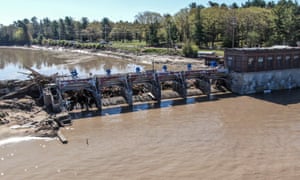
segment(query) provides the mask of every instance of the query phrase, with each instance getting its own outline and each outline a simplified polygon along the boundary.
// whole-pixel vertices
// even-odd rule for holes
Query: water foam
[[[2,146],[8,144],[17,143],[26,141],[37,140],[45,140],[47,141],[55,139],[56,138],[42,137],[36,137],[27,136],[23,137],[13,137],[1,140],[0,141],[0,146]]]

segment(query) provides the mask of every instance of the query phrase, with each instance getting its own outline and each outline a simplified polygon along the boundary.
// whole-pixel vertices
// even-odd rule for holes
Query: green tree
[[[89,23],[89,21],[87,17],[82,17],[81,20],[81,27],[82,29],[86,29]]]
[[[37,38],[40,33],[40,27],[37,17],[35,17],[35,16],[31,18],[32,28],[32,38]]]
[[[264,8],[268,5],[267,4],[264,0],[251,0],[253,1],[248,1],[244,4],[241,6],[244,8],[255,7],[259,7]]]
[[[294,34],[296,30],[297,24],[296,26],[297,18],[296,14],[297,12],[297,4],[295,4],[290,0],[288,1],[284,0],[280,0],[277,5],[273,8],[274,22],[274,34],[272,37],[273,43],[280,44],[293,44]]]
[[[193,38],[194,40],[198,46],[198,47],[202,47],[201,46],[205,38],[204,37],[204,33],[203,28],[204,30],[202,23],[201,11],[203,7],[199,6],[197,6],[193,9],[195,10],[194,20],[193,25],[194,23],[194,27]],[[212,42],[212,46],[214,46],[214,39]]]
[[[54,35],[52,33],[51,22],[49,18],[44,18],[41,24],[43,29],[42,33],[46,39],[50,38]]]
[[[237,11],[237,17],[239,21],[238,25],[238,29],[239,45],[243,47],[244,46],[252,47],[253,46],[261,45],[268,40],[269,35],[271,35],[272,31],[272,24],[271,11],[268,9],[257,7],[250,7],[248,8],[242,8]],[[255,41],[253,38],[254,36],[256,39]]]
[[[75,38],[74,23],[74,21],[72,17],[70,17],[66,16],[64,20],[65,32],[65,39],[68,40],[74,40]]]
[[[143,28],[145,33],[146,41],[149,46],[155,46],[159,45],[159,39],[158,34],[160,26],[160,25],[162,22],[162,17],[159,13],[147,11],[146,12],[140,13],[139,14],[135,16],[137,22],[143,25]]]
[[[28,45],[26,46],[31,46],[32,42],[32,37],[29,31],[28,27],[29,21],[26,19],[25,19],[22,21],[19,20],[17,23],[18,27],[22,28],[20,29],[16,32],[16,38],[22,42],[24,41],[24,44]]]
[[[51,24],[52,37],[50,38],[57,40],[59,39],[59,24],[55,19]]]
[[[106,17],[104,18],[103,18],[101,22],[102,38],[107,42],[109,40],[109,36],[112,29],[112,26],[110,20]]]
[[[101,40],[100,39],[102,34],[101,23],[97,21],[96,21],[89,23],[88,27],[85,30],[85,35],[89,41],[93,42]]]
[[[165,14],[163,18],[162,27],[160,31],[160,38],[159,38],[161,42],[164,41],[166,42],[168,48],[173,47],[175,46],[173,45],[177,42],[178,38],[178,33],[177,28],[173,18],[170,14]]]
[[[144,40],[145,42],[145,34],[144,25],[140,23],[136,20],[135,20],[132,26],[132,30],[134,34],[134,39],[139,40],[140,42]]]
[[[198,54],[198,49],[199,51],[198,47],[189,41],[185,43],[183,49],[183,55],[186,57],[196,58]]]
[[[11,45],[13,44],[15,40],[14,39],[14,35],[17,29],[18,28],[14,25],[4,26],[5,25],[0,25],[0,45]]]
[[[66,31],[65,24],[63,19],[59,19],[58,26],[58,28],[59,40],[62,40],[66,39]]]
[[[208,3],[210,7],[219,7],[219,4],[217,2],[209,1]]]
[[[180,41],[185,42],[189,40],[190,40],[190,22],[189,24],[190,18],[189,9],[187,8],[183,8],[185,9],[181,9],[178,13],[176,13],[174,17],[177,28],[179,33],[179,37]]]

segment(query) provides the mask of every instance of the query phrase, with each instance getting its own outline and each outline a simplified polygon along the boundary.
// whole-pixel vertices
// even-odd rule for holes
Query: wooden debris
[[[58,131],[57,134],[58,139],[64,144],[67,144],[68,142],[68,141],[65,137],[61,132],[62,131]]]

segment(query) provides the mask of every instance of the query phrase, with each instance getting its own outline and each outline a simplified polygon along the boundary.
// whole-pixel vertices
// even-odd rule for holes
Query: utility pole
[[[168,52],[169,54],[171,43],[171,34],[170,27],[170,23],[168,23]]]
[[[231,21],[232,27],[232,48],[234,48],[235,40],[235,29],[236,23],[237,25],[236,18],[234,17],[232,17],[232,23]]]
[[[106,32],[107,24],[105,24],[104,27],[104,37],[105,35],[104,39],[106,43],[107,42],[106,37]]]

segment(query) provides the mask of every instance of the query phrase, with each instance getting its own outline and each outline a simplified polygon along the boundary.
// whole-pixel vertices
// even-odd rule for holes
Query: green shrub
[[[186,57],[196,58],[198,53],[199,49],[196,45],[189,42],[185,43],[187,44],[184,44],[183,50],[181,51],[183,51],[183,55]]]
[[[42,45],[49,45],[49,41],[47,39],[43,39],[42,41]]]
[[[98,43],[96,46],[96,49],[100,49],[101,47],[100,43],[99,45]]]
[[[168,50],[165,48],[145,48],[141,51],[144,53],[154,54],[158,54],[163,55],[168,54]]]

